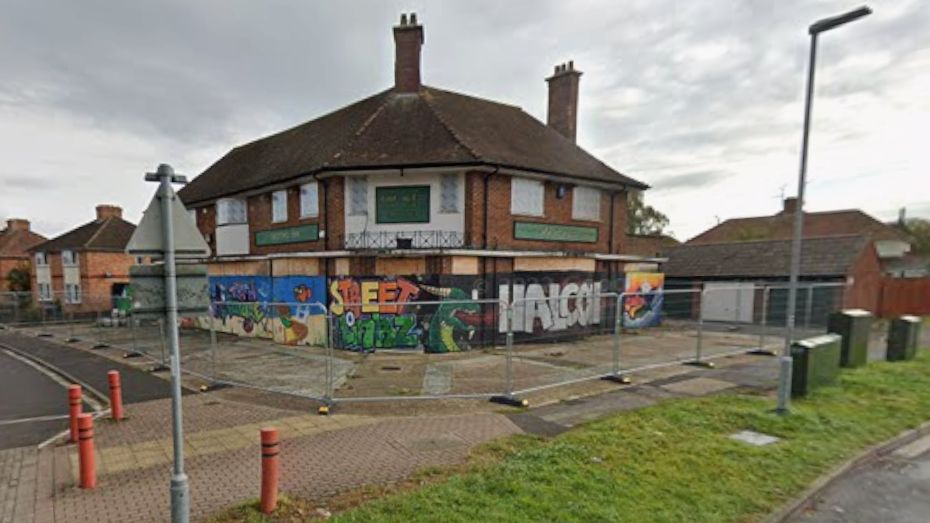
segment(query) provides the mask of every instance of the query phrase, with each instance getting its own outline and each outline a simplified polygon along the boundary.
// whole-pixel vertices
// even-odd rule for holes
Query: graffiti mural
[[[301,344],[320,345],[326,342],[325,307],[325,279],[317,276],[288,276],[282,277],[248,276],[211,276],[209,280],[211,296],[211,319],[217,331],[244,336],[270,338],[282,344],[294,345]]]
[[[641,328],[658,326],[661,322],[662,316],[664,273],[655,273],[631,272],[626,275],[625,293],[636,293],[625,296],[623,304],[623,322],[625,328]]]
[[[499,284],[498,296],[503,302],[513,303],[513,332],[529,334],[544,332],[559,332],[574,328],[582,328],[600,324],[602,320],[602,309],[601,304],[602,282],[583,278],[571,274],[545,278],[549,282],[521,282],[515,277],[513,284]],[[498,324],[500,333],[505,333],[507,328],[506,311],[501,310]]]
[[[333,316],[336,347],[366,352],[381,349],[420,349],[433,353],[455,352],[467,350],[480,322],[480,304],[472,302],[476,297],[460,287],[427,284],[414,277],[379,277],[365,278],[342,277],[331,279],[329,286],[330,311]]]

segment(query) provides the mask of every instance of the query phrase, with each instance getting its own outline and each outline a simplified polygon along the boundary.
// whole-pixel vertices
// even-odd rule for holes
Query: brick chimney
[[[401,14],[400,24],[393,28],[396,52],[395,57],[395,82],[394,91],[398,93],[417,93],[421,85],[420,67],[421,59],[421,48],[424,41],[423,27],[417,23],[416,13],[410,13],[409,18],[407,14]]]
[[[6,223],[7,223],[6,232],[25,231],[30,230],[30,222],[25,219],[8,219]]]
[[[797,208],[797,197],[789,197],[784,199],[783,204],[783,214],[794,214]]]
[[[122,218],[122,210],[120,206],[102,204],[96,207],[96,211],[97,221],[101,221],[110,217]]]
[[[576,141],[579,82],[582,73],[574,69],[573,60],[556,66],[552,76],[546,79],[549,88],[547,125],[573,142]]]

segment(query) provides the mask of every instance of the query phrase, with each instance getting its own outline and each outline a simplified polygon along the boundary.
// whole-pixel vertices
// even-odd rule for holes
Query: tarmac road
[[[37,444],[68,428],[68,404],[66,387],[34,367],[13,356],[10,352],[0,349],[0,449],[5,449]]]

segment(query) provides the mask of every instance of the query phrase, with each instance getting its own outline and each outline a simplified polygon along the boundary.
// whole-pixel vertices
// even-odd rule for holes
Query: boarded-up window
[[[367,215],[368,197],[368,182],[366,177],[347,177],[349,193],[349,215]]]
[[[459,205],[459,175],[455,173],[442,174],[440,185],[440,213],[456,213],[460,212]]]
[[[600,213],[601,193],[599,189],[589,187],[577,186],[573,189],[572,215],[572,219],[581,220],[595,221],[600,220]]]
[[[216,205],[217,209],[217,225],[236,224],[246,223],[247,219],[246,204],[245,200],[239,199],[226,198],[218,200]]]
[[[313,181],[302,185],[300,189],[300,214],[301,218],[316,217],[319,215],[319,207],[318,186],[317,182]]]
[[[544,216],[544,186],[543,182],[524,178],[511,177],[511,213],[515,215]]]
[[[280,190],[272,193],[272,220],[274,223],[287,222],[287,190]]]

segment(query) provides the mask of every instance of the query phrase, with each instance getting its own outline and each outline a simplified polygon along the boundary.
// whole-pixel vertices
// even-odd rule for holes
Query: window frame
[[[299,191],[300,209],[300,218],[315,218],[319,217],[319,183],[315,180],[300,185]],[[310,191],[310,187],[312,187],[312,195],[308,194]]]
[[[367,176],[348,176],[346,179],[346,193],[348,196],[348,202],[347,207],[349,216],[368,216],[369,200],[369,186]],[[356,198],[356,191],[360,192],[358,196],[363,196],[363,198]],[[357,208],[357,204],[362,206]]]
[[[579,185],[572,188],[572,220],[599,222],[602,220],[602,192],[599,188]],[[578,206],[579,199],[578,196],[579,192],[589,192],[589,195],[596,196],[596,216],[592,217],[583,211],[587,208]]]
[[[216,205],[216,226],[248,224],[248,208],[247,201],[243,198],[222,198],[217,200]],[[237,207],[241,205],[241,216],[231,217],[231,207],[234,203]]]
[[[288,190],[283,189],[274,191],[270,194],[271,200],[271,223],[286,223],[288,220]]]
[[[76,251],[67,249],[61,251],[62,267],[79,267],[79,258]],[[70,261],[66,260],[70,258]],[[66,252],[68,256],[66,257]]]
[[[511,215],[516,216],[545,217],[545,181],[513,176],[511,179]],[[528,198],[516,198],[516,193],[521,185],[525,188],[529,188],[533,187],[538,188],[538,212],[532,209],[528,209],[518,208],[518,201],[524,201]]]
[[[35,252],[34,259],[37,267],[48,267],[48,260],[47,253],[43,251],[39,252]]]
[[[440,175],[439,192],[439,208],[438,212],[441,214],[458,214],[462,212],[459,202],[462,188],[459,173],[444,173]],[[447,202],[451,202],[452,208],[446,206]],[[446,191],[454,191],[450,196]]]

